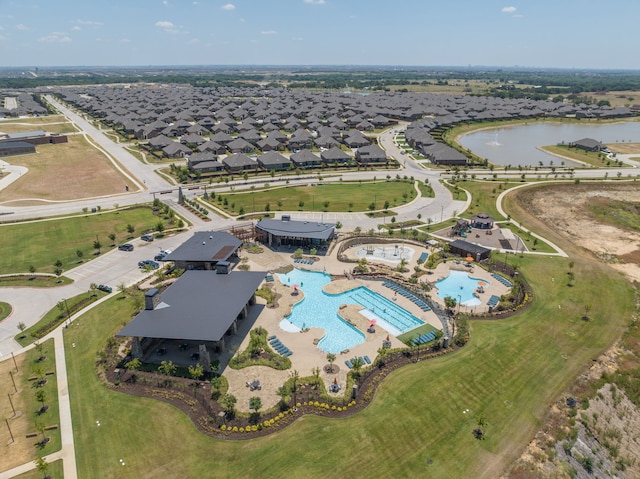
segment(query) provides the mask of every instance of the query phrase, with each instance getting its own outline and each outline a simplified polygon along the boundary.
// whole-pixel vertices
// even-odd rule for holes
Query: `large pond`
[[[640,142],[640,122],[626,122],[611,124],[588,124],[549,122],[535,122],[532,123],[481,130],[464,135],[459,139],[459,143],[481,157],[486,158],[493,164],[503,166],[529,166],[550,165],[561,166],[563,160],[565,166],[577,167],[581,164],[560,158],[541,151],[539,147],[563,143],[569,143],[585,138],[591,138],[604,143],[617,143]]]

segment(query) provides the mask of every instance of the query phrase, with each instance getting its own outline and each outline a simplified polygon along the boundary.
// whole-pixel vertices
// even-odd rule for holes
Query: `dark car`
[[[154,237],[151,235],[146,234],[141,236],[141,240],[145,241],[146,242],[150,242],[154,241]]]
[[[133,245],[129,243],[124,243],[126,244],[119,245],[118,248],[119,250],[124,251],[132,251],[134,250],[134,246]]]
[[[138,266],[141,268],[149,267],[153,269],[158,269],[160,265],[156,262],[152,260],[143,260],[138,263]]]
[[[157,254],[155,255],[154,260],[156,261],[160,261],[165,260],[163,259],[173,251],[171,250],[162,250]]]
[[[99,290],[108,293],[112,293],[112,289],[111,287],[106,285],[101,284],[97,286],[98,291]]]

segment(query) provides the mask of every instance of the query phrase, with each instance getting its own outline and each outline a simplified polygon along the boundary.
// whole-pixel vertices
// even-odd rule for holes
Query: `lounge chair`
[[[273,339],[277,339],[275,335],[270,335],[272,336],[268,336],[267,340],[270,341],[275,340]]]
[[[364,358],[364,359],[367,364],[371,364],[371,361],[369,357],[365,355]]]
[[[350,360],[345,360],[345,363],[348,368],[351,369],[353,368],[353,366]]]

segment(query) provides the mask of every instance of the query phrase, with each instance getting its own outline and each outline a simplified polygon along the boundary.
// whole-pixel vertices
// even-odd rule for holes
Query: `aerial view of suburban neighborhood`
[[[537,479],[640,478],[640,64],[637,59],[639,5],[624,0],[626,14],[590,0],[576,8],[543,0],[531,5],[473,2],[439,5],[413,0],[395,6],[378,0],[193,1],[161,0],[35,3],[0,2],[0,356],[0,479],[205,478],[466,478]],[[579,32],[577,27],[616,24],[619,31]]]

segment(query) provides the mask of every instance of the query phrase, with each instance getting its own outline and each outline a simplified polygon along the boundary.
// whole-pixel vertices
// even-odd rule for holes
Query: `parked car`
[[[138,266],[141,268],[150,267],[153,269],[157,269],[159,268],[159,264],[155,261],[151,260],[143,260],[138,262]]]
[[[168,255],[173,251],[171,250],[162,250],[157,254],[155,255],[154,260],[157,261],[161,261]]]
[[[109,286],[101,284],[99,284],[97,288],[99,290],[108,293],[112,293],[112,288]]]
[[[147,234],[141,236],[141,240],[145,241],[146,242],[152,242],[154,239],[155,238],[151,235]]]
[[[134,246],[133,245],[129,243],[125,243],[118,246],[118,249],[122,251],[132,251],[134,250]]]

